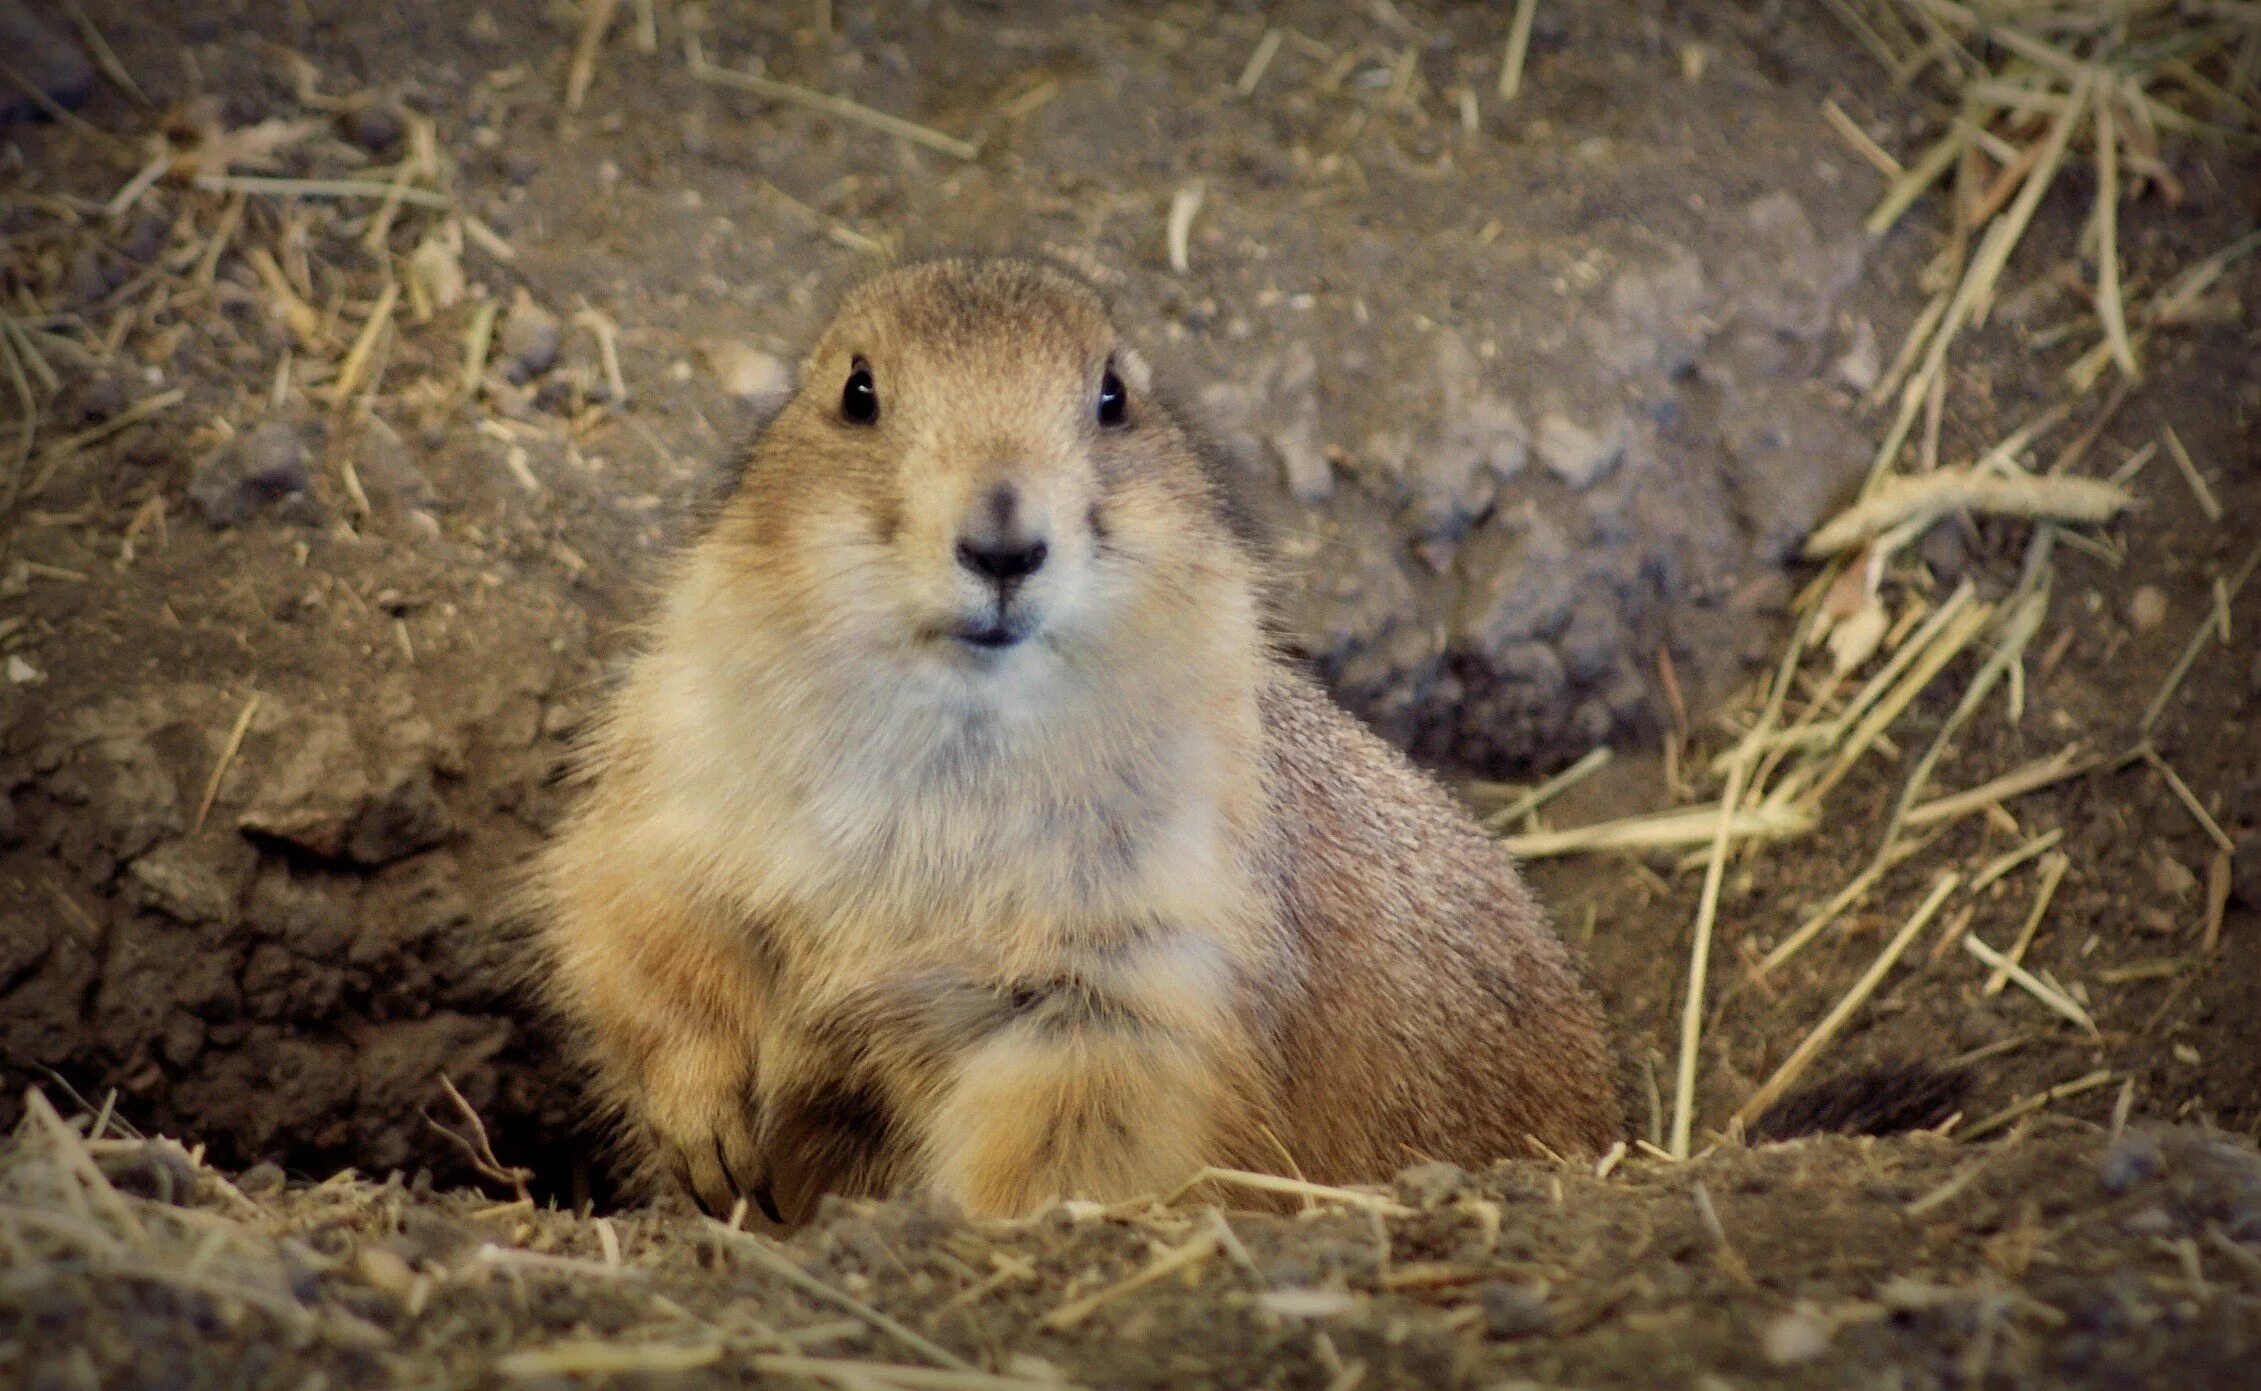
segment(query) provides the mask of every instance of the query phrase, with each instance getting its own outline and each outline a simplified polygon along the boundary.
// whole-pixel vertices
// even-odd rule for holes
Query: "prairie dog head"
[[[941,260],[889,271],[851,293],[802,365],[797,392],[758,441],[707,549],[738,593],[757,602],[779,659],[838,666],[961,706],[1040,702],[1064,680],[1101,677],[1132,663],[1155,673],[1236,650],[1252,661],[1258,641],[1253,560],[1227,524],[1217,490],[1179,426],[1153,397],[1150,373],[1091,290],[1064,274],[1026,262]]]

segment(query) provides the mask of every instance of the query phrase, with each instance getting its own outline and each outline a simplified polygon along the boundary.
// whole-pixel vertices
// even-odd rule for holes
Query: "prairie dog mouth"
[[[999,619],[992,619],[984,622],[961,625],[950,635],[961,645],[980,651],[999,652],[1019,644],[1027,634],[1018,626]]]

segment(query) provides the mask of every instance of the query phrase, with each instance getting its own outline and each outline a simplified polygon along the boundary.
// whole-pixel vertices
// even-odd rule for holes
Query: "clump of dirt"
[[[599,1374],[636,1383],[722,1387],[775,1376],[871,1387],[967,1386],[996,1391],[1072,1387],[1680,1385],[1709,1376],[1744,1385],[1833,1387],[1890,1370],[1902,1385],[2243,1386],[2261,1341],[2261,1160],[2248,1145],[2188,1130],[2136,1131],[2114,1140],[2069,1127],[1977,1151],[1935,1138],[1805,1141],[1754,1151],[1731,1147],[1684,1166],[1635,1160],[1598,1179],[1590,1168],[1512,1162],[1475,1175],[1444,1164],[1406,1170],[1389,1189],[1322,1191],[1292,1217],[1202,1203],[1061,1206],[1020,1224],[975,1224],[929,1206],[831,1202],[817,1225],[784,1246],[709,1220],[646,1212],[599,1219],[390,1182],[281,1183],[269,1169],[231,1183],[173,1143],[84,1134],[42,1104],[0,1152],[0,1224],[13,1254],[0,1294],[0,1373],[26,1386],[456,1385],[568,1385]]]

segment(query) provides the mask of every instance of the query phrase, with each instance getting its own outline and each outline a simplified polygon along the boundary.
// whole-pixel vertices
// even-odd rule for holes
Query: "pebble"
[[[200,461],[188,487],[188,497],[207,523],[218,528],[243,523],[265,504],[304,494],[311,485],[309,446],[305,430],[294,422],[267,421]]]
[[[1487,1333],[1496,1338],[1510,1339],[1544,1335],[1551,1327],[1551,1313],[1544,1297],[1531,1287],[1502,1280],[1489,1280],[1478,1288],[1478,1301]]]
[[[398,112],[389,104],[374,102],[358,107],[347,115],[344,121],[344,133],[352,142],[373,154],[383,154],[390,151],[403,137],[405,128]]]
[[[2163,590],[2155,585],[2146,584],[2138,587],[2129,600],[2129,621],[2136,633],[2147,633],[2161,626],[2168,614],[2168,599]]]
[[[361,806],[345,832],[344,857],[357,865],[376,867],[389,864],[442,843],[454,832],[455,824],[449,809],[438,799],[429,767],[411,768]]]
[[[0,4],[0,52],[23,79],[57,105],[67,109],[79,107],[93,94],[96,72],[75,44],[35,17],[29,4]],[[0,89],[0,127],[21,120],[45,118],[43,106],[11,83]]]
[[[505,375],[514,383],[521,385],[548,371],[557,362],[562,342],[562,327],[557,317],[534,302],[526,290],[521,286],[504,317],[498,343]]]
[[[1583,489],[1598,481],[1622,456],[1625,446],[1623,429],[1614,426],[1605,433],[1589,430],[1559,413],[1550,413],[1541,419],[1537,434],[1536,451],[1542,463],[1566,484],[1576,489]]]
[[[1281,356],[1270,393],[1273,405],[1282,422],[1265,439],[1278,458],[1287,491],[1294,500],[1310,507],[1330,499],[1335,489],[1334,472],[1326,454],[1317,396],[1318,361],[1308,342],[1293,341]]]
[[[775,355],[734,339],[711,339],[701,344],[701,352],[718,383],[725,392],[761,407],[779,403],[793,390],[793,376],[786,363]]]
[[[1777,1367],[1788,1367],[1811,1362],[1827,1353],[1832,1333],[1822,1320],[1806,1310],[1793,1310],[1772,1320],[1761,1334],[1761,1349],[1768,1362]]]
[[[1469,1174],[1459,1166],[1446,1161],[1434,1161],[1409,1167],[1398,1174],[1395,1185],[1402,1201],[1426,1210],[1440,1206],[1450,1201],[1468,1188],[1471,1182]]]
[[[1875,386],[1881,375],[1881,350],[1873,328],[1867,318],[1856,321],[1846,350],[1832,366],[1832,373],[1837,381],[1857,392],[1866,393]]]
[[[2118,1196],[2157,1176],[2165,1165],[2158,1142],[2148,1135],[2128,1134],[2111,1144],[2099,1159],[2099,1178],[2108,1194]]]
[[[2235,839],[2232,860],[2232,895],[2242,904],[2249,908],[2261,908],[2261,830],[2241,834]]]
[[[237,916],[237,891],[196,847],[185,841],[170,841],[133,860],[127,872],[137,899],[182,923],[232,923]]]
[[[399,434],[383,420],[371,417],[355,441],[355,472],[373,507],[383,510],[428,508],[437,500],[429,479],[417,465]]]

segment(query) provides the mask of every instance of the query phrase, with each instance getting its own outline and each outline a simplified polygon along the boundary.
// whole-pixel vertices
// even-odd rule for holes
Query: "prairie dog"
[[[774,1220],[803,1221],[823,1193],[938,1192],[978,1216],[1024,1215],[1061,1196],[1114,1200],[1169,1188],[1209,1163],[1333,1182],[1379,1180],[1410,1161],[1598,1151],[1620,1131],[1598,1011],[1505,855],[1442,791],[1279,657],[1264,631],[1260,560],[1230,524],[1219,488],[1094,292],[1061,272],[1023,262],[942,260],[889,271],[851,294],[801,366],[798,390],[750,449],[736,492],[689,554],[589,753],[590,787],[538,871],[545,978],[555,1003],[584,1034],[601,1090],[649,1167],[717,1211],[745,1197]]]

